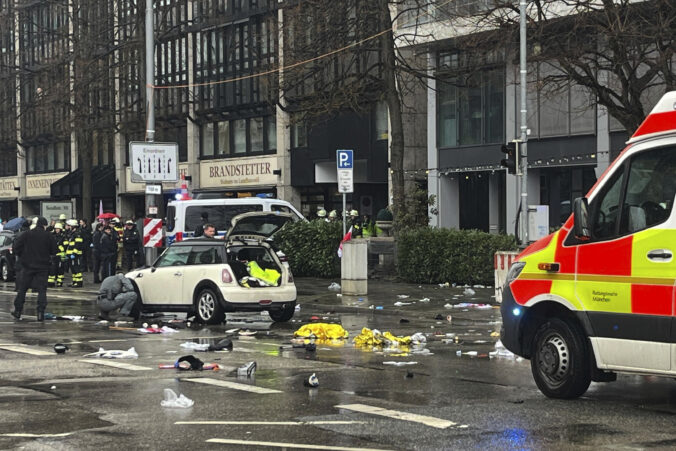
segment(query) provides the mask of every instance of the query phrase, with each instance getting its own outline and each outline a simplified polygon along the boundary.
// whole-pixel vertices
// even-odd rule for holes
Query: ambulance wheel
[[[219,300],[218,295],[212,288],[204,288],[199,291],[196,303],[196,316],[199,321],[208,324],[222,324],[225,318],[225,313]]]
[[[567,399],[577,398],[587,391],[591,381],[591,371],[589,354],[583,332],[574,323],[557,318],[552,318],[540,326],[535,336],[533,352],[531,358],[531,367],[533,376],[538,387],[547,397]]]

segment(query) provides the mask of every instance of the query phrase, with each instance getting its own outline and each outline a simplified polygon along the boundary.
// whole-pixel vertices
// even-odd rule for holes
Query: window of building
[[[206,158],[232,156],[241,156],[249,154],[274,153],[276,149],[276,121],[274,116],[263,116],[246,119],[241,119],[211,123],[206,123],[201,126],[201,157]]]
[[[499,143],[504,140],[504,97],[505,77],[503,67],[454,76],[450,76],[439,81],[438,86],[437,112],[438,147],[453,147]]]
[[[233,139],[234,146],[233,153],[237,154],[241,154],[246,153],[246,120],[242,119],[233,121],[234,135],[234,141]]]
[[[264,148],[263,117],[250,119],[250,148],[251,152],[263,152]]]
[[[381,102],[376,103],[374,114],[375,118],[375,140],[387,140],[389,135],[388,118],[388,108],[386,103],[381,101]]]
[[[305,122],[296,122],[291,125],[291,148],[307,148],[308,144],[307,128]]]
[[[218,123],[217,148],[218,149],[217,154],[220,155],[230,155],[230,121],[223,121]]]

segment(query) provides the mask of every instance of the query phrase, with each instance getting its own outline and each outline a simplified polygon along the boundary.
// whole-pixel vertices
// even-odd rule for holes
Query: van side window
[[[167,208],[166,223],[167,231],[171,232],[173,231],[175,227],[175,223],[176,209],[174,206],[170,206]]]
[[[617,226],[619,218],[621,194],[625,171],[623,166],[616,171],[611,178],[606,186],[604,191],[594,201],[591,207],[593,218],[592,235],[594,240],[604,240],[617,236]]]
[[[671,213],[676,193],[676,149],[672,147],[666,147],[639,154],[632,159],[627,182],[626,192],[622,206],[622,217],[620,227],[620,234],[629,234],[657,225],[667,220]]]
[[[197,205],[186,207],[185,226],[184,224],[185,231],[194,231],[198,226],[202,224],[201,219],[202,213],[207,213],[208,221],[216,226],[217,231],[223,231],[228,230],[231,226],[231,221],[233,217],[243,213],[255,211],[262,211],[263,207],[259,204],[241,204],[237,205]]]

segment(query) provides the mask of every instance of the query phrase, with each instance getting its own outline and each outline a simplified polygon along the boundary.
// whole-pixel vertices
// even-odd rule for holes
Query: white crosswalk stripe
[[[210,378],[185,378],[184,381],[204,384],[211,385],[238,390],[261,394],[269,394],[282,393],[281,391],[272,389],[227,381]]]
[[[143,371],[152,370],[152,368],[130,364],[113,360],[88,360],[82,359],[78,361],[81,362],[91,364],[111,367],[133,371]]]
[[[457,425],[457,423],[438,418],[399,411],[386,409],[374,406],[371,406],[363,404],[347,404],[345,405],[336,405],[335,408],[348,410],[356,412],[382,416],[394,419],[420,423],[429,426],[442,429]]]
[[[273,442],[242,440],[214,438],[206,440],[206,442],[211,443],[227,444],[249,446],[261,446],[279,448],[302,449],[324,450],[347,451],[385,451],[387,450],[372,448],[357,448],[334,446],[307,444]]]

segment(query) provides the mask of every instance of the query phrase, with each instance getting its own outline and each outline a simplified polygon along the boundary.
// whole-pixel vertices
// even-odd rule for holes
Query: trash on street
[[[405,299],[409,298],[409,295],[405,295],[401,294],[396,296],[398,297],[397,298],[401,299]]]
[[[256,362],[255,361],[251,361],[237,369],[237,375],[238,377],[242,377],[251,378],[255,373],[257,366]]]
[[[384,365],[401,366],[415,365],[419,362],[413,361],[402,362],[392,361],[384,361],[383,363]]]
[[[93,353],[85,354],[84,357],[104,358],[117,359],[135,359],[139,357],[138,353],[136,352],[134,347],[130,347],[127,351],[121,350],[109,350],[107,351],[103,348],[99,348],[99,351]]]
[[[404,306],[411,305],[414,303],[410,302],[401,302],[399,301],[394,303],[394,306]]]
[[[425,297],[425,298],[420,299],[419,302],[424,303],[428,303],[430,302],[430,298]]]
[[[54,345],[54,351],[58,354],[64,354],[67,350],[71,349],[68,346],[60,343],[58,343]]]
[[[467,308],[486,309],[490,309],[493,307],[489,304],[468,303],[460,303],[455,305],[454,305],[450,308]]]
[[[341,287],[339,283],[333,282],[328,286],[328,290],[333,291],[340,291],[341,289]]]
[[[223,350],[232,351],[233,349],[233,344],[231,339],[225,338],[212,345],[211,344],[208,348],[209,351],[225,351]]]
[[[465,289],[463,292],[464,295],[467,296],[473,296],[477,293],[471,288],[465,288]]]
[[[348,339],[349,334],[340,324],[317,323],[306,324],[293,333],[297,337],[324,339]]]
[[[161,401],[161,406],[169,408],[189,408],[194,405],[194,401],[186,397],[182,394],[178,395],[171,389],[164,389],[164,400]]]
[[[307,378],[304,382],[304,385],[308,387],[315,388],[319,386],[319,382],[317,377],[315,373],[312,374],[312,375]]]
[[[198,351],[202,351],[206,352],[209,348],[211,346],[207,343],[206,343],[185,342],[180,344],[180,347],[190,350]]]

